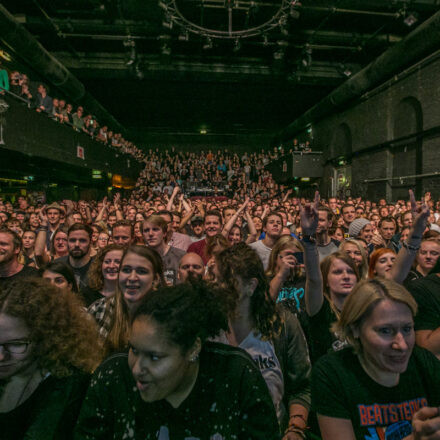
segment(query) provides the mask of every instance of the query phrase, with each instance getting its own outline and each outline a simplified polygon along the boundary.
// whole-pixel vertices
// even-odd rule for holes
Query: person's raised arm
[[[430,212],[428,208],[424,203],[413,221],[413,225],[408,238],[403,244],[391,269],[390,274],[393,280],[399,283],[403,283],[407,276],[410,270],[418,251]],[[413,192],[410,189],[410,196],[413,214],[413,216],[417,213],[415,200]]]
[[[247,222],[248,226],[249,232],[248,236],[246,240],[246,244],[248,244],[252,243],[256,241],[258,237],[258,233],[256,229],[255,225],[247,207],[244,211],[244,216]]]
[[[40,267],[49,262],[49,259],[46,250],[46,241],[48,230],[48,221],[47,217],[44,212],[47,206],[46,204],[39,212],[40,224],[40,228],[37,234],[36,238],[34,251],[36,260],[39,267]]]
[[[104,214],[106,212],[107,206],[107,198],[106,195],[103,199],[102,203],[102,207],[97,216],[95,219],[95,222],[99,222],[103,220]]]
[[[114,204],[117,221],[122,220],[123,220],[123,214],[121,210],[121,207],[120,202],[121,198],[120,193],[117,193],[114,197]]]
[[[192,218],[195,211],[195,206],[192,206],[186,213],[184,217],[182,218],[179,226],[179,230],[183,230],[183,229],[191,218]]]
[[[228,221],[223,228],[222,233],[223,236],[228,237],[229,232],[232,227],[236,222],[238,218],[241,213],[245,209],[249,202],[249,198],[246,198],[246,199],[243,203],[231,217]]]
[[[168,201],[166,206],[166,210],[171,211],[173,211],[174,201],[175,198],[180,189],[178,186],[175,186],[171,195]]]
[[[320,310],[324,302],[322,274],[320,270],[319,257],[315,239],[316,231],[318,223],[318,209],[320,197],[317,190],[315,196],[314,203],[301,206],[300,213],[302,233],[303,238],[302,243],[304,247],[304,259],[306,276],[305,297],[306,311],[309,316],[315,316]]]

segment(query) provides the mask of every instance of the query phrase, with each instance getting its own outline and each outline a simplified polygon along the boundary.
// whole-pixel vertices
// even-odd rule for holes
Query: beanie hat
[[[370,224],[370,220],[363,218],[358,218],[351,222],[349,226],[349,236],[353,238],[357,237],[362,229],[367,225]]]

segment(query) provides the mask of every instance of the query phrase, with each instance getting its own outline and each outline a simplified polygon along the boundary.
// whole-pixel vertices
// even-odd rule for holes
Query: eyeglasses
[[[13,342],[8,342],[0,344],[0,347],[3,347],[4,350],[11,354],[23,354],[27,351],[28,347],[31,343],[31,341],[11,341]]]

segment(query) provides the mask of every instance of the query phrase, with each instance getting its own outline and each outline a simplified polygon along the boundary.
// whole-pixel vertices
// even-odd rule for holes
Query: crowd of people
[[[299,197],[290,189],[276,184],[259,166],[279,152],[242,154],[210,152],[204,157],[172,151],[161,154],[151,151],[135,190],[123,197],[118,193],[110,200],[65,200],[42,206],[20,195],[15,202],[0,201],[0,431],[4,439],[107,439],[111,438],[180,439],[392,439],[420,440],[440,438],[440,265],[440,203],[427,194],[418,202],[411,191],[408,200],[321,199],[318,191],[313,200]],[[179,185],[193,178],[198,185],[200,176],[210,181],[217,176],[230,182],[231,192],[218,197],[188,197]]]
[[[9,86],[7,90],[23,100],[31,108],[40,113],[45,114],[57,122],[70,126],[75,130],[86,134],[94,139],[98,142],[119,151],[122,151],[133,156],[137,161],[142,161],[145,157],[144,152],[132,142],[125,139],[121,133],[115,133],[111,128],[106,125],[101,125],[98,121],[95,116],[86,112],[83,106],[79,105],[76,109],[62,97],[50,96],[47,85],[30,80],[27,74],[17,71],[9,72]],[[1,89],[0,94],[5,93]]]

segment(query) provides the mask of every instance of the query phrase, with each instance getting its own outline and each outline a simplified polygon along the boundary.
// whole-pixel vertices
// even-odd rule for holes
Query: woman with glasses
[[[89,319],[79,299],[67,289],[59,289],[46,280],[38,279],[16,281],[0,292],[0,439],[5,440],[34,439],[44,440],[59,439],[69,439],[88,383],[88,376],[100,362],[101,354],[97,329],[93,321]]]

